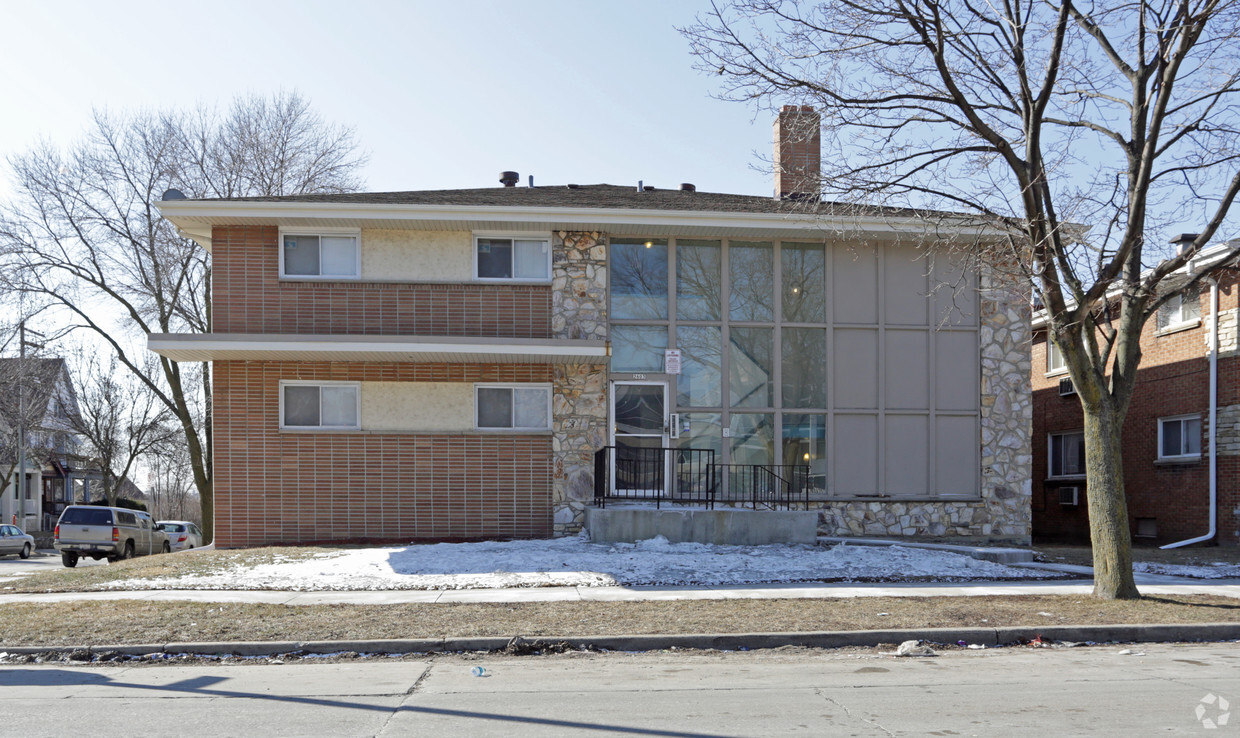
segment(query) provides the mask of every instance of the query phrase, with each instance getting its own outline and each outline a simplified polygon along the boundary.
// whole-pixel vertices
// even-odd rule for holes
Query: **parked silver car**
[[[172,551],[177,551],[197,548],[203,546],[203,534],[197,525],[188,521],[177,521],[161,521],[157,523],[158,527],[166,533],[169,539]]]
[[[22,559],[27,559],[35,549],[34,538],[12,525],[0,525],[0,556],[11,554],[16,554]]]
[[[75,567],[80,556],[89,556],[96,560],[107,558],[110,562],[135,556],[169,552],[171,548],[167,535],[155,525],[150,515],[144,512],[120,508],[74,505],[63,510],[54,532],[54,547],[61,552],[63,566]]]

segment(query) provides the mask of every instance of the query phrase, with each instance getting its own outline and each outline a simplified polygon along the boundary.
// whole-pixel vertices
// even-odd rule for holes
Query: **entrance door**
[[[666,496],[670,456],[664,449],[669,447],[669,420],[667,400],[667,384],[659,382],[617,382],[612,383],[612,443],[615,447],[615,460],[611,473],[613,495],[652,498]]]

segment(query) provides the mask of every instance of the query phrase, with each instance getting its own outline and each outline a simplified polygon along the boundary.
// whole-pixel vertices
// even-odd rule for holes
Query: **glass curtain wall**
[[[682,373],[667,378],[674,404],[671,411],[680,415],[678,445],[683,448],[714,449],[723,463],[809,466],[811,492],[826,492],[827,360],[827,319],[826,251],[823,243],[773,242],[728,240],[612,238],[610,247],[612,373],[663,377],[663,352],[670,347],[682,351]]]

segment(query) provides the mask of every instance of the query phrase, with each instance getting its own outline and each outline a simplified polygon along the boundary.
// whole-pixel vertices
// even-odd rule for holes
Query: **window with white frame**
[[[1157,329],[1161,331],[1194,325],[1200,321],[1200,301],[1199,290],[1195,287],[1185,289],[1173,296],[1165,303],[1159,307],[1157,319]]]
[[[1202,426],[1200,414],[1193,414],[1159,419],[1159,460],[1197,459],[1201,454]]]
[[[1067,371],[1066,362],[1063,354],[1057,345],[1048,337],[1046,343],[1047,369],[1046,374],[1053,374]]]
[[[544,385],[476,385],[476,424],[479,429],[493,430],[550,430],[551,402],[551,387]]]
[[[1085,460],[1084,437],[1083,432],[1067,432],[1049,434],[1049,469],[1051,478],[1080,477],[1085,476]]]
[[[300,232],[283,231],[281,235],[280,270],[281,277],[337,279],[357,279],[360,275],[360,239],[358,233]]]
[[[550,279],[551,259],[550,240],[545,238],[522,238],[478,237],[475,241],[475,269],[477,278],[485,280],[523,280],[538,281]]]
[[[282,429],[313,429],[356,430],[360,428],[360,384],[348,382],[288,382],[280,383],[280,419]]]

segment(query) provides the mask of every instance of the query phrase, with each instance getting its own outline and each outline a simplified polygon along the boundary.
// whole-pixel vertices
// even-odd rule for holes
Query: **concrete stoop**
[[[612,543],[619,542],[632,543],[661,536],[673,543],[693,542],[726,545],[814,544],[817,537],[818,511],[760,511],[733,509],[666,508],[613,506],[605,508],[589,507],[585,508],[585,526],[592,541]]]

